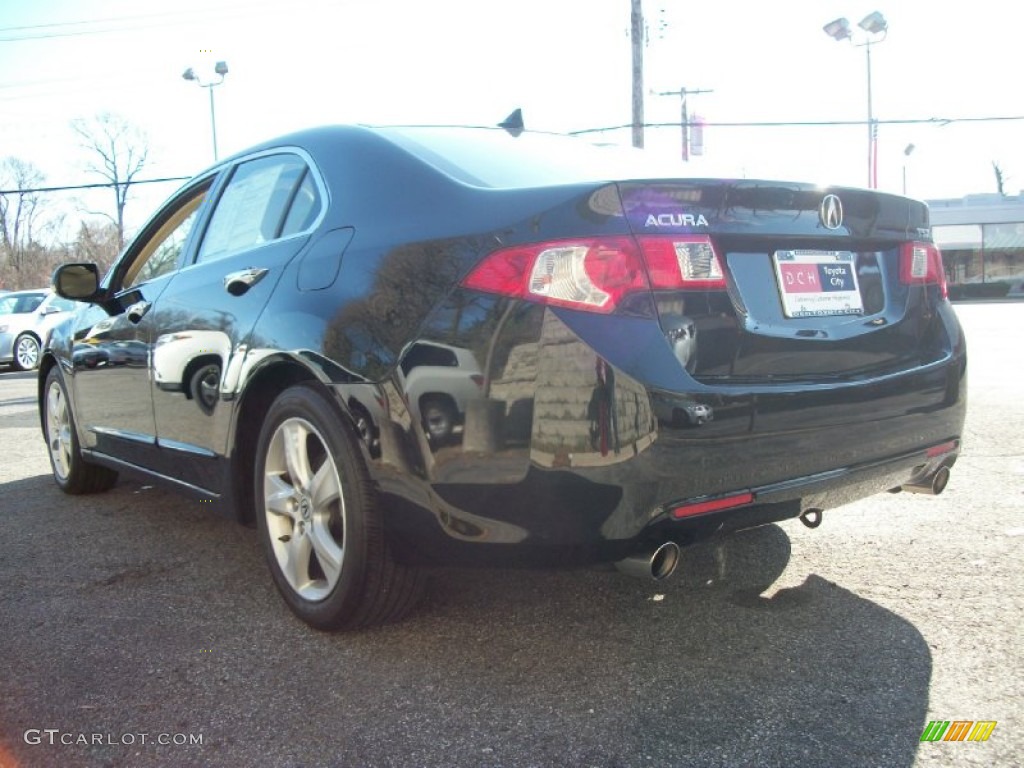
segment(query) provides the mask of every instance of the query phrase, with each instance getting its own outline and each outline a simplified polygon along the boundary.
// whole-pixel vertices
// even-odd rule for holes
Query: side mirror
[[[52,280],[53,288],[58,295],[64,298],[79,301],[91,301],[98,297],[100,277],[97,265],[90,263],[73,263],[59,266],[54,272]]]

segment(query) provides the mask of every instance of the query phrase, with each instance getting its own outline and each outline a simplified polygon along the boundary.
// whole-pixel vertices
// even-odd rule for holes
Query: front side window
[[[76,302],[57,296],[52,296],[46,305],[43,311],[47,313],[54,313],[76,309]]]
[[[124,278],[122,287],[126,289],[161,276],[174,270],[179,263],[180,256],[194,224],[204,199],[208,186],[204,186],[188,198],[166,218],[151,238],[143,245]]]
[[[216,259],[296,233],[309,226],[319,213],[320,203],[315,184],[305,162],[297,155],[281,154],[262,157],[239,164],[217,202],[205,234],[197,260],[201,262]]]

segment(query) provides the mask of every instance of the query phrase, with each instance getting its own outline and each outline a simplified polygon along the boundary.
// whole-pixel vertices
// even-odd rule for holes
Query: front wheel
[[[387,546],[378,501],[353,435],[343,422],[343,417],[319,391],[301,384],[285,391],[273,402],[262,428],[257,448],[255,493],[260,536],[273,580],[291,610],[301,619],[319,630],[350,629],[398,620],[413,608],[423,589],[420,573],[394,562]]]
[[[37,367],[39,362],[40,346],[39,342],[32,334],[26,333],[18,337],[14,344],[14,365],[16,369],[24,371],[33,370]]]
[[[66,389],[58,368],[54,367],[48,373],[44,386],[43,413],[43,428],[55,483],[65,492],[74,495],[106,491],[115,484],[118,476],[114,470],[88,462],[82,457],[75,428],[73,415],[68,401]]]

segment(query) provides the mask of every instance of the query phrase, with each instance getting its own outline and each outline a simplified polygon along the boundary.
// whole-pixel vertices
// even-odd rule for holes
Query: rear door
[[[157,302],[153,314],[152,386],[157,438],[164,473],[198,487],[218,492],[220,484],[219,458],[225,455],[234,388],[223,384],[228,364],[247,353],[252,328],[280,278],[285,265],[302,250],[323,213],[324,187],[307,156],[297,150],[266,153],[237,162],[220,188],[192,262],[185,266]]]

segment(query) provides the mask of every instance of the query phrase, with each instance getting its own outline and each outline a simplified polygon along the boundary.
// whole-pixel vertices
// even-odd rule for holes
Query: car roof
[[[428,125],[385,126],[358,125],[328,125],[302,130],[266,141],[226,159],[224,164],[262,152],[295,147],[307,149],[321,159],[370,154],[381,160],[413,162],[469,186],[502,189],[588,184],[633,179],[668,179],[688,175],[685,168],[630,147],[594,144],[582,138],[552,133],[526,131],[516,135],[497,127]]]
[[[6,292],[2,295],[6,297],[10,297],[28,295],[46,295],[50,293],[50,289],[25,289],[22,290]]]

